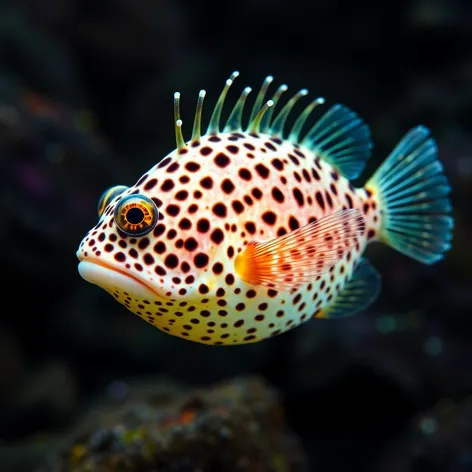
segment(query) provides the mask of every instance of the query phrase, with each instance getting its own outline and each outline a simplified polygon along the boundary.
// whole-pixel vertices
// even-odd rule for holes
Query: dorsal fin
[[[287,128],[286,121],[298,100],[307,95],[308,91],[303,88],[290,98],[276,115],[274,110],[282,95],[287,89],[287,85],[282,85],[276,90],[271,99],[266,100],[266,94],[273,80],[272,76],[268,76],[262,84],[256,96],[247,126],[243,127],[243,114],[250,88],[246,87],[233,107],[225,123],[221,123],[221,116],[228,92],[238,74],[237,70],[227,80],[214,108],[206,134],[215,134],[221,132],[248,132],[254,134],[265,134],[305,146],[315,154],[328,162],[348,179],[355,179],[360,175],[371,155],[372,144],[369,128],[358,115],[347,107],[339,104],[333,106],[319,118],[303,136],[302,130],[315,108],[325,102],[323,98],[314,99],[299,115],[291,129]],[[200,132],[201,116],[205,92],[201,90],[197,104],[191,143],[196,144],[201,140]],[[176,140],[178,149],[183,149],[186,145],[182,135],[179,106],[180,94],[176,93],[174,103]]]

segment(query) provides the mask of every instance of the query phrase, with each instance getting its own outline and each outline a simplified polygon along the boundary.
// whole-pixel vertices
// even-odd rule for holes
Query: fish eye
[[[105,209],[112,200],[116,197],[124,192],[129,187],[121,185],[117,185],[109,188],[102,193],[99,199],[97,207],[97,212],[100,219]]]
[[[114,212],[114,220],[119,229],[129,236],[142,236],[152,231],[157,223],[159,216],[158,210],[154,202],[149,198],[143,195],[137,194],[126,196],[119,201]]]

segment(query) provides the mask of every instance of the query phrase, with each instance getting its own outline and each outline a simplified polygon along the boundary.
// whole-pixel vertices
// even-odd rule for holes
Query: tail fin
[[[437,147],[435,141],[429,137],[429,130],[421,125],[408,132],[385,161],[366,184],[366,189],[373,192],[379,206],[381,221],[379,239],[404,254],[426,264],[432,264],[442,259],[444,252],[450,250],[454,220],[450,215],[452,207],[448,196],[450,188],[441,163],[437,160]]]

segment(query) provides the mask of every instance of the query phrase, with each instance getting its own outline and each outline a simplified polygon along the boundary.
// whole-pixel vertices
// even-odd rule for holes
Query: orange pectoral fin
[[[352,250],[365,230],[365,219],[362,213],[354,208],[349,210],[341,210],[265,243],[251,242],[242,253],[237,256],[235,262],[235,269],[241,279],[250,284],[259,285],[281,291],[291,291],[312,280],[317,276],[326,272],[341,259],[348,252]]]

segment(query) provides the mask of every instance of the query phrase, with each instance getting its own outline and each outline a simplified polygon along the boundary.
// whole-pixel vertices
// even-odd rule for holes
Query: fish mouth
[[[163,299],[163,296],[158,293],[142,280],[132,275],[117,267],[100,260],[93,258],[87,258],[78,256],[79,260],[78,271],[82,278],[88,282],[107,290],[120,289],[120,291],[127,292],[137,297],[144,299],[151,298],[156,298]]]

